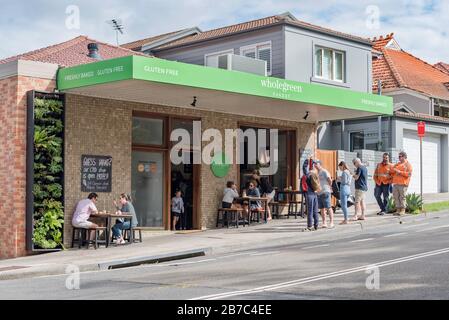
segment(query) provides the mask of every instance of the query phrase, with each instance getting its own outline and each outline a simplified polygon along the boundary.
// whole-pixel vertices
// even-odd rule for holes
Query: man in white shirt
[[[75,211],[73,215],[72,222],[73,227],[89,229],[98,227],[98,225],[88,220],[91,214],[98,212],[97,208],[95,204],[97,202],[98,196],[96,193],[90,193],[87,199],[80,200],[77,205]],[[93,232],[91,232],[91,239],[93,235]]]

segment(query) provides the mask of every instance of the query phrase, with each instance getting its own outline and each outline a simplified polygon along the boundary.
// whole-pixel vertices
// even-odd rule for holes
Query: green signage
[[[382,96],[319,85],[315,84],[303,83],[271,77],[266,77],[242,72],[226,70],[140,56],[129,56],[120,58],[108,60],[67,68],[60,69],[57,78],[58,90],[64,90],[116,81],[133,79],[163,83],[230,92],[290,101],[323,105],[370,112],[389,115],[393,114],[393,101],[391,97]]]
[[[230,169],[231,165],[229,164],[231,163],[229,159],[225,154],[221,152],[222,153],[217,153],[212,159],[211,166],[211,170],[213,174],[217,177],[221,178],[225,177],[228,173]]]

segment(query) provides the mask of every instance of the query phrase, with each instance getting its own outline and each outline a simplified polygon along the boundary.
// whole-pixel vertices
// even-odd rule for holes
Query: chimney
[[[96,43],[89,43],[87,46],[89,51],[88,56],[91,58],[98,60],[102,60],[102,58],[99,53],[98,50],[98,44]]]

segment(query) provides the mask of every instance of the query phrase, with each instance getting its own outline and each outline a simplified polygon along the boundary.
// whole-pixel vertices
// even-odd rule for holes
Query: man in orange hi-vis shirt
[[[407,189],[412,175],[412,165],[408,162],[406,153],[402,151],[399,154],[399,163],[395,164],[391,171],[393,187],[393,195],[395,202],[396,207],[396,211],[395,215],[399,215],[401,216],[405,214]]]
[[[391,181],[391,177],[390,172],[393,165],[389,162],[389,153],[383,153],[383,161],[377,164],[373,177],[376,184],[374,194],[380,209],[379,215],[385,215],[387,209],[387,205],[390,191]]]

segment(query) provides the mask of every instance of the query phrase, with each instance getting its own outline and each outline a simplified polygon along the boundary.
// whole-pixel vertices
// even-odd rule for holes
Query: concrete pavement
[[[360,232],[339,232],[335,229],[321,232],[302,233],[288,244],[282,241],[264,242],[262,246],[249,250],[245,248],[226,253],[212,253],[204,257],[113,270],[79,273],[79,290],[68,290],[67,281],[71,274],[1,281],[0,299],[85,299],[89,300],[104,299],[233,299],[237,300],[246,299],[268,300],[283,299],[448,299],[447,262],[449,258],[449,216],[446,212],[435,215],[406,220],[402,223],[374,224]],[[378,269],[378,287],[366,286],[374,266]]]
[[[117,263],[121,263],[125,260],[151,260],[162,256],[175,259],[180,255],[185,255],[186,252],[199,251],[203,250],[205,254],[223,254],[245,249],[251,250],[263,247],[270,243],[277,243],[286,245],[300,241],[310,241],[319,237],[323,234],[331,234],[337,237],[343,237],[349,234],[360,234],[380,225],[386,225],[398,224],[399,221],[405,224],[421,219],[425,219],[438,215],[434,214],[407,216],[400,219],[391,215],[381,217],[375,215],[376,207],[369,206],[367,221],[353,223],[330,230],[319,230],[315,232],[302,232],[305,228],[305,219],[297,218],[273,220],[267,224],[253,225],[244,228],[216,229],[189,233],[160,231],[145,233],[143,243],[124,246],[95,249],[76,249],[0,261],[0,280],[13,279],[46,275],[65,274],[68,266],[75,265],[82,271],[92,271],[99,270],[102,266]],[[424,197],[427,202],[443,201],[449,199],[449,194],[438,194]],[[340,212],[336,217],[337,223],[341,220],[342,216]]]

